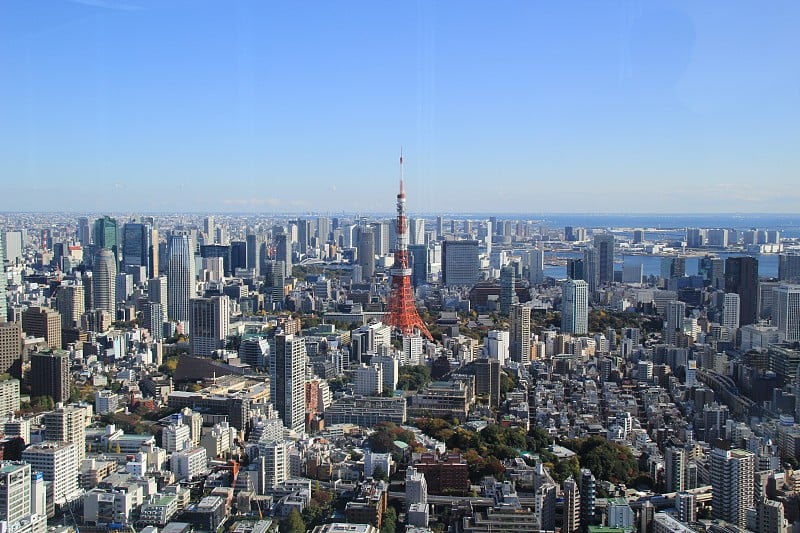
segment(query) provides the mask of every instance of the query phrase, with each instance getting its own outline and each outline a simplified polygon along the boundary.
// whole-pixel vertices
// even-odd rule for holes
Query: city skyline
[[[800,7],[785,1],[769,10],[739,2],[720,8],[686,2],[646,4],[537,4],[419,3],[402,10],[386,3],[320,4],[309,10],[289,4],[75,0],[32,3],[13,1],[0,6],[0,69],[17,82],[0,88],[0,170],[7,180],[0,211],[103,211],[258,213],[370,211],[375,198],[388,198],[396,188],[398,146],[405,145],[409,213],[465,212],[498,213],[625,213],[746,213],[791,212],[800,196],[791,185],[798,162],[798,78],[790,52],[800,45],[795,29]]]

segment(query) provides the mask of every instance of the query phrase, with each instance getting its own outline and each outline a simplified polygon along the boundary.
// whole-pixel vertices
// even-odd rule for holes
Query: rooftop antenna
[[[404,196],[404,189],[403,168],[403,153],[402,144],[400,147],[400,161],[399,159],[400,165],[400,194]]]

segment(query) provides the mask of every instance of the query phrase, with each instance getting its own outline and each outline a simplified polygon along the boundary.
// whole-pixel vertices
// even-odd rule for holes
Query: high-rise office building
[[[778,273],[778,278],[780,281],[784,281],[792,283],[800,283],[800,254],[779,254]]]
[[[106,311],[115,316],[116,304],[116,277],[117,273],[116,262],[111,250],[107,249],[101,249],[96,253],[92,275],[92,294],[93,300],[92,307],[95,309]]]
[[[230,260],[230,268],[234,275],[237,269],[247,269],[247,241],[231,241],[230,246],[231,253]]]
[[[153,258],[158,256],[154,252],[154,245],[153,241],[154,233],[153,228],[148,224],[137,222],[130,222],[123,225],[122,263],[124,271],[130,266],[134,267],[139,266],[147,268],[148,277],[154,276],[157,271],[157,267],[153,262]]]
[[[425,245],[425,221],[421,218],[410,218],[409,242],[410,246],[419,245]]]
[[[267,261],[264,274],[265,282],[265,292],[269,297],[269,302],[265,301],[265,306],[269,306],[269,310],[282,310],[284,307],[285,267],[283,261]]]
[[[168,303],[167,276],[159,276],[148,280],[148,301],[152,303],[156,303],[161,305],[162,316],[159,318],[159,323],[167,322],[168,318],[167,311]]]
[[[276,248],[275,257],[277,261],[283,262],[284,268],[284,277],[292,277],[293,263],[291,241],[285,233],[277,234],[276,241]]]
[[[223,258],[223,272],[226,277],[232,276],[233,272],[231,266],[231,249],[229,245],[210,244],[212,245],[204,245],[200,247],[200,254],[202,258]]]
[[[676,493],[675,498],[675,508],[677,512],[677,516],[680,521],[684,523],[695,523],[697,519],[696,514],[696,495],[693,493],[685,491]]]
[[[459,241],[447,240],[443,242],[442,257],[442,268],[443,284],[451,286],[471,286],[477,283],[480,279],[479,256],[479,245],[477,240],[463,240]]]
[[[411,279],[412,285],[416,287],[423,284],[427,283],[427,278],[429,271],[428,250],[427,246],[423,244],[419,245],[412,245],[414,244],[408,246],[409,257],[410,261],[410,266],[412,270]]]
[[[66,442],[75,444],[76,448],[76,453],[79,463],[85,456],[86,426],[87,412],[85,408],[70,405],[58,407],[52,411],[46,413],[44,417],[45,431],[45,440],[56,442]]]
[[[81,317],[85,311],[85,296],[83,284],[66,284],[62,283],[56,294],[57,309],[61,317],[62,329],[69,329],[79,327]]]
[[[185,323],[189,322],[189,301],[195,294],[195,282],[194,261],[190,245],[189,236],[185,233],[175,233],[170,236],[167,258],[167,312],[169,319]]]
[[[500,276],[500,297],[499,301],[500,305],[500,311],[501,315],[506,316],[509,314],[511,305],[516,302],[515,281],[515,275],[514,268],[510,265],[506,265],[501,269]]]
[[[544,249],[536,248],[527,252],[528,279],[531,285],[535,286],[544,283]]]
[[[97,248],[110,250],[113,254],[115,261],[119,261],[118,236],[118,226],[116,220],[108,216],[105,216],[94,221],[93,230],[93,236],[94,244]]]
[[[134,290],[134,278],[132,274],[121,272],[116,275],[115,290],[115,302],[125,304],[132,295]]]
[[[36,337],[43,337],[49,348],[54,349],[60,349],[62,344],[61,333],[61,318],[59,313],[52,309],[43,307],[33,306],[25,310],[22,314],[22,328],[26,335]]]
[[[800,285],[787,285],[781,285],[773,289],[773,303],[772,308],[773,324],[777,326],[779,337],[782,341],[793,342],[800,341]]]
[[[723,299],[722,317],[721,324],[726,328],[733,330],[738,329],[740,324],[740,298],[738,294],[732,293],[725,293]]]
[[[676,344],[678,337],[683,331],[684,322],[686,317],[686,305],[684,302],[673,300],[675,301],[668,301],[665,305],[665,317],[663,335],[662,335],[664,343],[670,345]]]
[[[581,279],[585,280],[585,276],[584,259],[567,259],[567,277],[570,279]]]
[[[728,450],[719,448],[715,448],[710,455],[710,467],[712,491],[712,515],[714,519],[724,520],[743,528],[747,526],[747,511],[753,507],[755,457],[753,453],[739,449]]]
[[[474,361],[475,369],[475,394],[482,395],[488,398],[490,406],[497,407],[500,403],[500,385],[501,375],[500,362],[498,359],[484,358],[479,358]]]
[[[747,256],[741,257],[730,257],[725,260],[725,292],[738,294],[740,298],[740,326],[756,323],[758,319],[758,259]]]
[[[594,236],[594,245],[597,281],[599,286],[613,282],[614,278],[614,244],[615,242],[614,235],[609,233],[599,234]]]
[[[703,276],[706,286],[709,286],[715,289],[722,289],[724,286],[724,268],[725,264],[723,259],[707,255],[699,259],[698,268],[698,274]]]
[[[6,244],[7,240],[6,233],[0,230],[0,321],[6,321],[8,313],[7,292],[7,281],[5,269],[5,261],[7,257]]]
[[[364,280],[370,280],[375,272],[375,237],[373,228],[361,228],[359,233],[358,244],[358,263],[361,267],[362,271],[362,276]]]
[[[21,322],[7,322],[0,319],[0,373],[8,373],[21,380],[21,364],[23,337]]]
[[[228,296],[223,295],[209,298],[194,298],[190,300],[190,354],[197,356],[211,356],[215,350],[224,349],[226,338],[228,334],[230,309]]]
[[[33,396],[50,396],[54,402],[66,403],[70,395],[71,378],[69,370],[69,352],[61,350],[56,350],[51,352],[42,352],[35,354],[31,357],[31,364],[30,379]]]
[[[76,236],[78,241],[84,248],[92,244],[91,238],[92,239],[90,222],[88,217],[79,217],[77,225],[77,234]]]
[[[147,300],[142,306],[142,320],[141,327],[148,330],[153,340],[158,341],[163,340],[164,336],[163,327],[165,321],[164,312],[165,306],[158,302],[154,302]]]
[[[254,270],[256,276],[261,275],[260,271],[261,263],[261,244],[263,243],[263,239],[259,236],[251,233],[246,236],[246,268]]]
[[[278,334],[275,338],[275,345],[274,356],[270,358],[271,400],[285,427],[303,433],[305,425],[304,421],[305,409],[305,369],[307,360],[305,342],[303,338],[292,335]]]
[[[584,335],[588,333],[588,284],[582,280],[575,280],[569,279],[562,286],[562,332],[580,335]]]
[[[531,336],[531,307],[526,304],[512,304],[510,312],[509,355],[511,360],[522,364],[526,364],[530,363]]]

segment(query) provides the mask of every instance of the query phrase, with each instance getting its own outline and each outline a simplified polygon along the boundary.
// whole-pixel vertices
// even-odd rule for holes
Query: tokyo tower
[[[413,334],[415,329],[422,335],[432,341],[433,339],[427,327],[420,317],[415,306],[413,292],[411,284],[411,270],[409,266],[408,246],[409,236],[409,229],[405,206],[406,201],[403,178],[403,158],[401,149],[400,162],[400,188],[397,197],[396,242],[394,256],[394,262],[391,272],[392,280],[386,313],[383,321],[398,330],[404,335]]]

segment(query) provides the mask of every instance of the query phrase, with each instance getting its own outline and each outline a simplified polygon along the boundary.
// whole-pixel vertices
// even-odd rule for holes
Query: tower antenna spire
[[[400,166],[400,193],[404,195],[404,185],[403,164],[403,150],[402,145],[401,143],[400,150],[400,160],[399,158]]]

